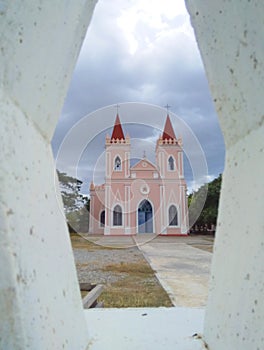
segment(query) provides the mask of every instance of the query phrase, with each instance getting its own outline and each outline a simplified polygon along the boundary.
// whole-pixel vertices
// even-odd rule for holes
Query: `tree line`
[[[90,201],[88,196],[81,194],[82,181],[73,177],[69,175],[64,172],[57,170],[58,177],[59,181],[60,190],[63,202],[64,210],[68,226],[69,232],[80,232],[84,233],[88,232],[89,222],[89,209]]]
[[[207,184],[202,185],[198,190],[193,192],[188,196],[189,213],[189,217],[191,224],[193,221],[194,225],[203,226],[207,225],[208,227],[213,224],[215,226],[217,221],[219,201],[221,188],[222,178],[222,174],[218,174],[220,175],[212,181]],[[202,211],[200,212],[201,208],[202,206]]]

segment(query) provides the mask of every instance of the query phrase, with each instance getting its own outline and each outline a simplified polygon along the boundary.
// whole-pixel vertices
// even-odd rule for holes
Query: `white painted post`
[[[0,68],[0,105],[1,117],[0,140],[1,147],[0,158],[0,315],[0,349],[86,349],[88,342],[88,334],[84,318],[70,241],[62,208],[61,199],[57,200],[55,192],[58,188],[50,142],[59,116],[70,79],[81,45],[95,5],[95,1],[81,0],[67,1],[55,0],[51,1],[27,0],[22,2],[2,0],[0,4],[1,61]]]
[[[264,2],[257,0],[223,1],[186,0],[207,73],[213,99],[218,113],[226,144],[226,161],[221,196],[214,255],[213,260],[210,292],[205,321],[205,340],[211,350],[233,350],[264,349],[263,327],[264,323],[264,218],[263,212],[264,204],[264,115],[263,90],[264,74],[263,59],[264,55],[263,38],[263,24]]]

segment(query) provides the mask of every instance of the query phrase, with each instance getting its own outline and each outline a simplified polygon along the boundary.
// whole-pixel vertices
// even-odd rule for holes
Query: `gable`
[[[156,165],[155,167],[151,162],[146,159],[143,159],[141,160],[133,166],[130,169],[134,171],[138,170],[151,171],[157,171]]]

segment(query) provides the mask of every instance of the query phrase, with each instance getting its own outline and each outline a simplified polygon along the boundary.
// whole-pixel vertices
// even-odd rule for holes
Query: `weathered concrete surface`
[[[159,243],[154,241],[150,243],[139,246],[145,257],[149,262],[156,274],[160,282],[169,295],[174,305],[184,307],[203,307],[206,305],[208,293],[208,285],[212,253],[195,248],[185,243],[177,242],[177,237],[175,237],[173,242],[171,238],[167,243],[165,242]],[[191,238],[185,242],[191,242]]]
[[[0,113],[1,117],[0,140],[0,284],[0,348],[5,350],[32,349],[85,349],[88,342],[88,333],[83,313],[79,289],[68,232],[62,208],[62,200],[56,196],[55,190],[59,193],[50,141],[56,125],[80,47],[93,11],[95,1],[58,1],[14,1],[2,0],[0,4],[1,61],[0,68]]]
[[[156,349],[177,350],[204,350],[205,348],[202,340],[192,337],[193,334],[201,332],[203,324],[204,310],[199,309],[177,308],[129,308],[125,309],[92,309],[85,311],[85,316],[89,327],[90,337],[89,350],[110,350],[114,349],[119,350],[151,350]]]
[[[213,263],[204,334],[210,350],[233,350],[264,349],[263,327],[264,323],[264,256],[263,252],[264,244],[264,188],[263,184],[264,172],[264,102],[263,95],[264,69],[263,24],[264,2],[259,0],[221,1],[188,0],[187,3],[207,74],[211,91],[225,140],[226,148],[226,160],[221,195]]]

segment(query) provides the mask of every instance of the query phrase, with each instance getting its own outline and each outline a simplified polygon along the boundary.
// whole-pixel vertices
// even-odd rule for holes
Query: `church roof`
[[[169,115],[167,115],[167,117],[163,133],[162,138],[163,140],[168,139],[166,140],[172,139],[176,139],[176,138],[171,122]]]
[[[112,134],[111,139],[115,139],[115,140],[117,139],[122,140],[120,139],[125,139],[123,131],[120,120],[118,113],[116,117],[115,123]]]

